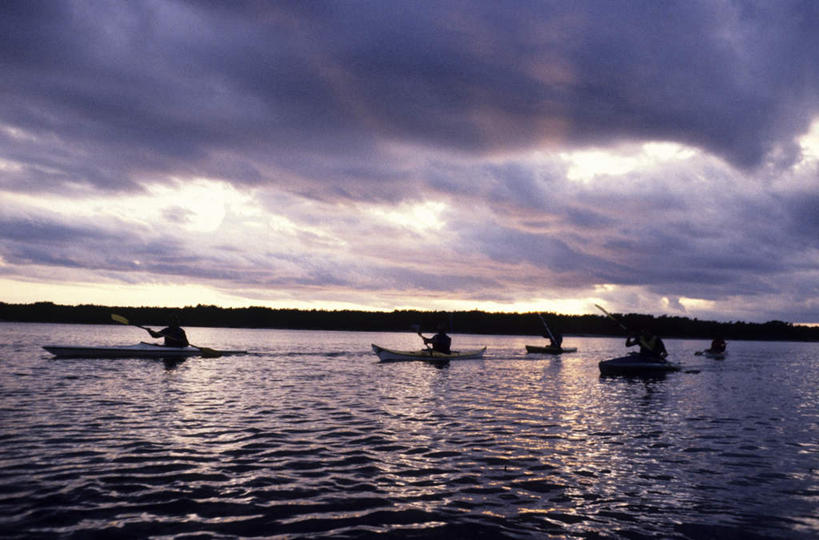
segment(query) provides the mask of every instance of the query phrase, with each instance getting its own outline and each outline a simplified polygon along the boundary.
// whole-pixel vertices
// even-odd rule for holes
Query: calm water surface
[[[97,360],[56,360],[39,347],[44,344],[131,344],[148,336],[132,327],[0,323],[0,538],[105,538],[358,537],[382,534],[390,537],[505,538],[586,537],[637,538],[817,538],[819,527],[819,344],[731,342],[727,360],[711,360],[693,355],[706,342],[665,340],[670,353],[687,371],[652,380],[599,377],[597,361],[623,354],[623,339],[566,337],[565,344],[580,350],[559,358],[526,354],[523,346],[541,338],[453,335],[454,347],[489,346],[485,359],[455,362],[443,369],[419,363],[378,364],[369,344],[418,349],[419,339],[411,334],[216,329],[188,328],[190,341],[208,347],[251,350],[253,354],[217,359],[192,358],[176,365],[145,359]]]

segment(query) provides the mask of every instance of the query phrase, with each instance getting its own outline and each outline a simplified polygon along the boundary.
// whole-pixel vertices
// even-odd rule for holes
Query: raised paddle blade
[[[630,332],[629,328],[627,327],[619,320],[612,315],[601,306],[597,304],[594,304],[598,309],[604,313],[607,317],[611,319],[615,322],[623,329],[628,332]]]
[[[545,320],[545,319],[541,313],[538,313],[538,315],[547,332],[549,336],[551,341],[553,342],[555,341],[554,337],[549,328]]]
[[[132,323],[126,318],[120,315],[116,314],[111,314],[111,318],[115,321],[127,325],[132,325],[139,328],[150,332],[150,330],[143,326]]]

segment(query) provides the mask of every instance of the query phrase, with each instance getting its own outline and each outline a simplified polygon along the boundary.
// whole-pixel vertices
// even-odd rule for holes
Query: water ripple
[[[560,359],[526,357],[517,338],[462,337],[471,345],[496,343],[485,360],[459,362],[439,370],[423,364],[379,365],[360,343],[388,340],[391,335],[215,330],[210,343],[257,350],[252,356],[223,359],[190,359],[171,367],[145,360],[59,362],[43,356],[34,346],[8,354],[0,361],[0,534],[3,538],[62,537],[208,537],[358,538],[386,533],[396,538],[669,537],[811,538],[818,534],[819,474],[816,465],[818,421],[816,409],[803,403],[817,397],[816,345],[768,344],[771,362],[762,360],[757,346],[744,364],[739,343],[728,361],[697,366],[699,373],[681,373],[658,380],[600,379],[595,361],[620,351],[621,342],[574,338],[582,352]],[[85,330],[54,325],[39,331],[73,333]],[[670,349],[692,346],[668,340]],[[19,325],[5,332],[33,331]]]

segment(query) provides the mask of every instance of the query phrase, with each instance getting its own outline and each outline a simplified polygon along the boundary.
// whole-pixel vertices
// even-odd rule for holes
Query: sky
[[[0,2],[0,301],[147,306],[263,306],[311,309],[544,311],[568,314],[596,313],[594,303],[615,311],[730,321],[819,323],[819,3],[812,1],[384,1],[304,2],[148,0],[121,2],[75,0]]]

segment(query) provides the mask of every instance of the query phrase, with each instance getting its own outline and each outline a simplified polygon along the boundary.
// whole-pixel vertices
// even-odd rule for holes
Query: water
[[[359,537],[385,533],[390,537],[507,538],[581,537],[660,538],[815,538],[819,533],[819,362],[819,344],[731,342],[727,360],[711,360],[692,354],[707,342],[665,340],[671,355],[686,371],[651,380],[599,377],[597,361],[623,354],[623,339],[566,337],[565,344],[580,350],[560,358],[525,354],[524,344],[543,341],[534,337],[453,335],[455,348],[489,347],[486,359],[458,361],[443,369],[420,363],[377,364],[369,343],[396,348],[417,348],[420,340],[412,334],[216,329],[188,328],[192,343],[223,349],[249,349],[254,354],[216,359],[193,358],[174,364],[142,359],[98,360],[56,360],[39,347],[43,344],[129,344],[148,337],[133,327],[0,323],[0,538],[103,538]]]

